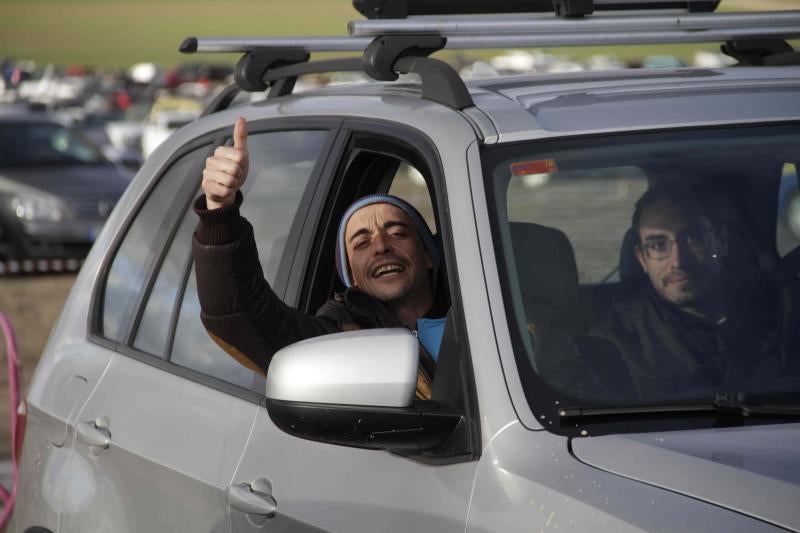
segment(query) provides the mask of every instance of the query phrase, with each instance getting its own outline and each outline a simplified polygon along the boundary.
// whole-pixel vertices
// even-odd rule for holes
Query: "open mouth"
[[[392,263],[394,264],[388,264],[382,265],[376,268],[373,272],[373,278],[384,278],[394,276],[399,274],[405,271],[405,267],[402,265]]]

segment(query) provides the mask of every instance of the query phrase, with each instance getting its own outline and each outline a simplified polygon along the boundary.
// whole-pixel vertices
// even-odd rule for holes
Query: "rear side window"
[[[124,284],[129,293],[146,291],[132,344],[136,350],[213,378],[247,388],[254,386],[262,377],[230,356],[212,341],[202,324],[191,252],[191,241],[198,219],[192,208],[185,210],[170,241],[160,246],[166,253],[152,252],[162,257],[149,285],[145,280],[147,268],[141,268],[141,277],[134,282],[123,276],[125,270],[115,262],[111,272],[116,274],[114,287]],[[255,228],[255,237],[265,277],[275,289],[276,279],[285,251],[290,254],[293,250],[287,243],[294,224],[306,218],[298,211],[330,132],[321,131],[288,131],[251,134],[248,140],[250,155],[250,173],[243,189],[245,200],[240,211]],[[141,240],[134,231],[138,224],[146,227],[148,222],[139,220],[165,208],[159,196],[164,190],[157,188],[147,203],[158,208],[142,210],[125,241],[134,238]],[[196,174],[198,179],[190,189],[179,193],[184,199],[181,207],[186,207],[189,197],[194,198],[203,193],[195,188],[203,165],[202,160],[195,166],[190,163],[182,166],[180,170]],[[175,226],[175,222],[164,226],[163,233]],[[153,262],[140,258],[140,263],[147,265]],[[177,189],[167,191],[174,196]],[[129,258],[121,252],[117,257]],[[135,305],[136,297],[130,296]]]
[[[325,131],[296,131],[292,132],[276,132],[250,136],[247,143],[250,154],[250,174],[243,190],[245,200],[240,213],[253,224],[261,264],[265,277],[273,286],[295,216],[305,218],[304,213],[298,213],[298,208],[320,154],[329,134]],[[239,363],[211,341],[200,320],[200,309],[193,267],[182,299],[171,357],[172,362],[244,387],[249,387],[254,380],[253,371]],[[191,211],[187,216],[196,222],[196,215]]]
[[[101,324],[103,337],[124,343],[126,334],[125,327],[141,296],[149,268],[155,256],[155,252],[166,239],[165,228],[171,228],[181,212],[174,208],[176,202],[185,203],[185,198],[180,198],[179,192],[186,183],[186,179],[195,169],[199,169],[200,160],[208,154],[209,146],[204,146],[188,153],[177,160],[165,173],[151,192],[146,202],[136,216],[117,252],[109,271],[104,288]]]

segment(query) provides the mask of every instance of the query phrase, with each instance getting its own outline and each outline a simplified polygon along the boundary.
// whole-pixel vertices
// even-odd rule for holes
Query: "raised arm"
[[[247,126],[244,118],[238,118],[234,128],[234,142],[232,147],[218,147],[212,156],[207,159],[202,181],[203,194],[195,200],[194,209],[200,220],[194,235],[193,250],[202,321],[214,341],[238,361],[252,368],[266,369],[274,352],[286,345],[302,339],[341,330],[335,318],[312,317],[284,304],[273,291],[265,279],[258,257],[252,226],[238,211],[243,198],[239,191],[248,174]]]

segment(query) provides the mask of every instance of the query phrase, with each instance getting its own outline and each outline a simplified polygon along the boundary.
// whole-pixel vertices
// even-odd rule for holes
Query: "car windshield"
[[[74,132],[57,123],[43,122],[0,122],[0,168],[9,168],[54,165],[99,164],[107,162],[94,146]]]
[[[529,142],[483,147],[482,159],[506,310],[524,389],[534,411],[541,413],[544,405],[607,407],[711,402],[727,393],[789,397],[800,390],[800,218],[797,165],[800,160],[800,126],[784,125],[630,134],[566,140]]]

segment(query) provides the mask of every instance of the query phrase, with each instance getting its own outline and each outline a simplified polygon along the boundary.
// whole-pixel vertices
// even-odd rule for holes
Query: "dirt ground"
[[[61,310],[75,279],[75,273],[65,274],[15,276],[0,276],[0,311],[9,317],[15,331],[17,346],[22,362],[23,393],[27,394],[27,387],[45,345],[51,329]],[[0,342],[0,352],[2,356],[0,363],[0,458],[10,456],[10,430],[7,358],[5,339]]]

